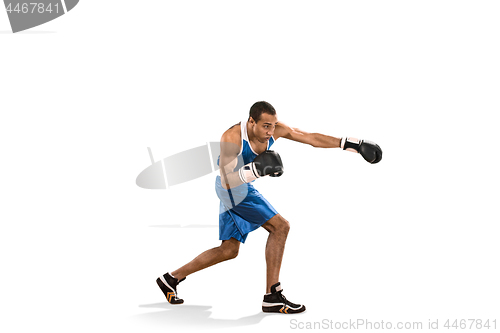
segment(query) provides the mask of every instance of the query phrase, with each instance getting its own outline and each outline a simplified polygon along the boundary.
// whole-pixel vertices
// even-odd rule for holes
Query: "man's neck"
[[[252,126],[249,121],[248,123],[247,121],[247,133],[249,141],[253,144],[254,147],[260,144],[262,144],[262,142],[260,142],[256,139],[254,135],[253,136]]]

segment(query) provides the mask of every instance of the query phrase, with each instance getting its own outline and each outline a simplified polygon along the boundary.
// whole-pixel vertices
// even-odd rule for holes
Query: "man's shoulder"
[[[289,134],[291,130],[291,127],[280,121],[279,121],[276,127],[274,135],[275,139],[277,139],[281,137],[287,137]]]
[[[221,139],[222,142],[231,142],[239,144],[241,140],[241,122],[239,123],[234,125],[224,132]]]

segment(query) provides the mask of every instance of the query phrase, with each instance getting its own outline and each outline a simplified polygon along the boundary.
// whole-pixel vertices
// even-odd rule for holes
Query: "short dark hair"
[[[264,113],[272,115],[276,115],[276,112],[274,108],[270,103],[264,101],[260,101],[255,103],[254,103],[250,109],[249,116],[250,117],[251,117],[257,122],[259,121],[262,114],[263,113]]]

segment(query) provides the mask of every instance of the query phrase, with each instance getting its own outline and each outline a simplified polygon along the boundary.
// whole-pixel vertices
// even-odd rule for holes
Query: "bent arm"
[[[238,155],[240,150],[240,146],[236,143],[235,143],[237,139],[233,138],[229,135],[224,134],[221,140],[221,150],[219,163],[220,169],[221,182],[222,186],[226,189],[233,188],[243,184],[243,181],[240,179],[238,171],[234,170],[238,164]]]

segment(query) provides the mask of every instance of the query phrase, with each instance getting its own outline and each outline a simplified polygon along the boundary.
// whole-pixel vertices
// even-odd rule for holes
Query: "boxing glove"
[[[239,169],[239,174],[240,178],[243,183],[247,183],[252,181],[258,178],[269,175],[273,177],[278,177],[282,175],[284,170],[283,168],[283,164],[279,155],[279,154],[271,150],[267,150],[255,157],[254,161],[244,166]]]
[[[380,147],[376,144],[370,141],[366,140],[359,140],[355,138],[348,138],[346,137],[341,139],[341,149],[356,152],[361,154],[364,159],[368,162],[372,164],[378,163],[382,158],[382,151]]]

